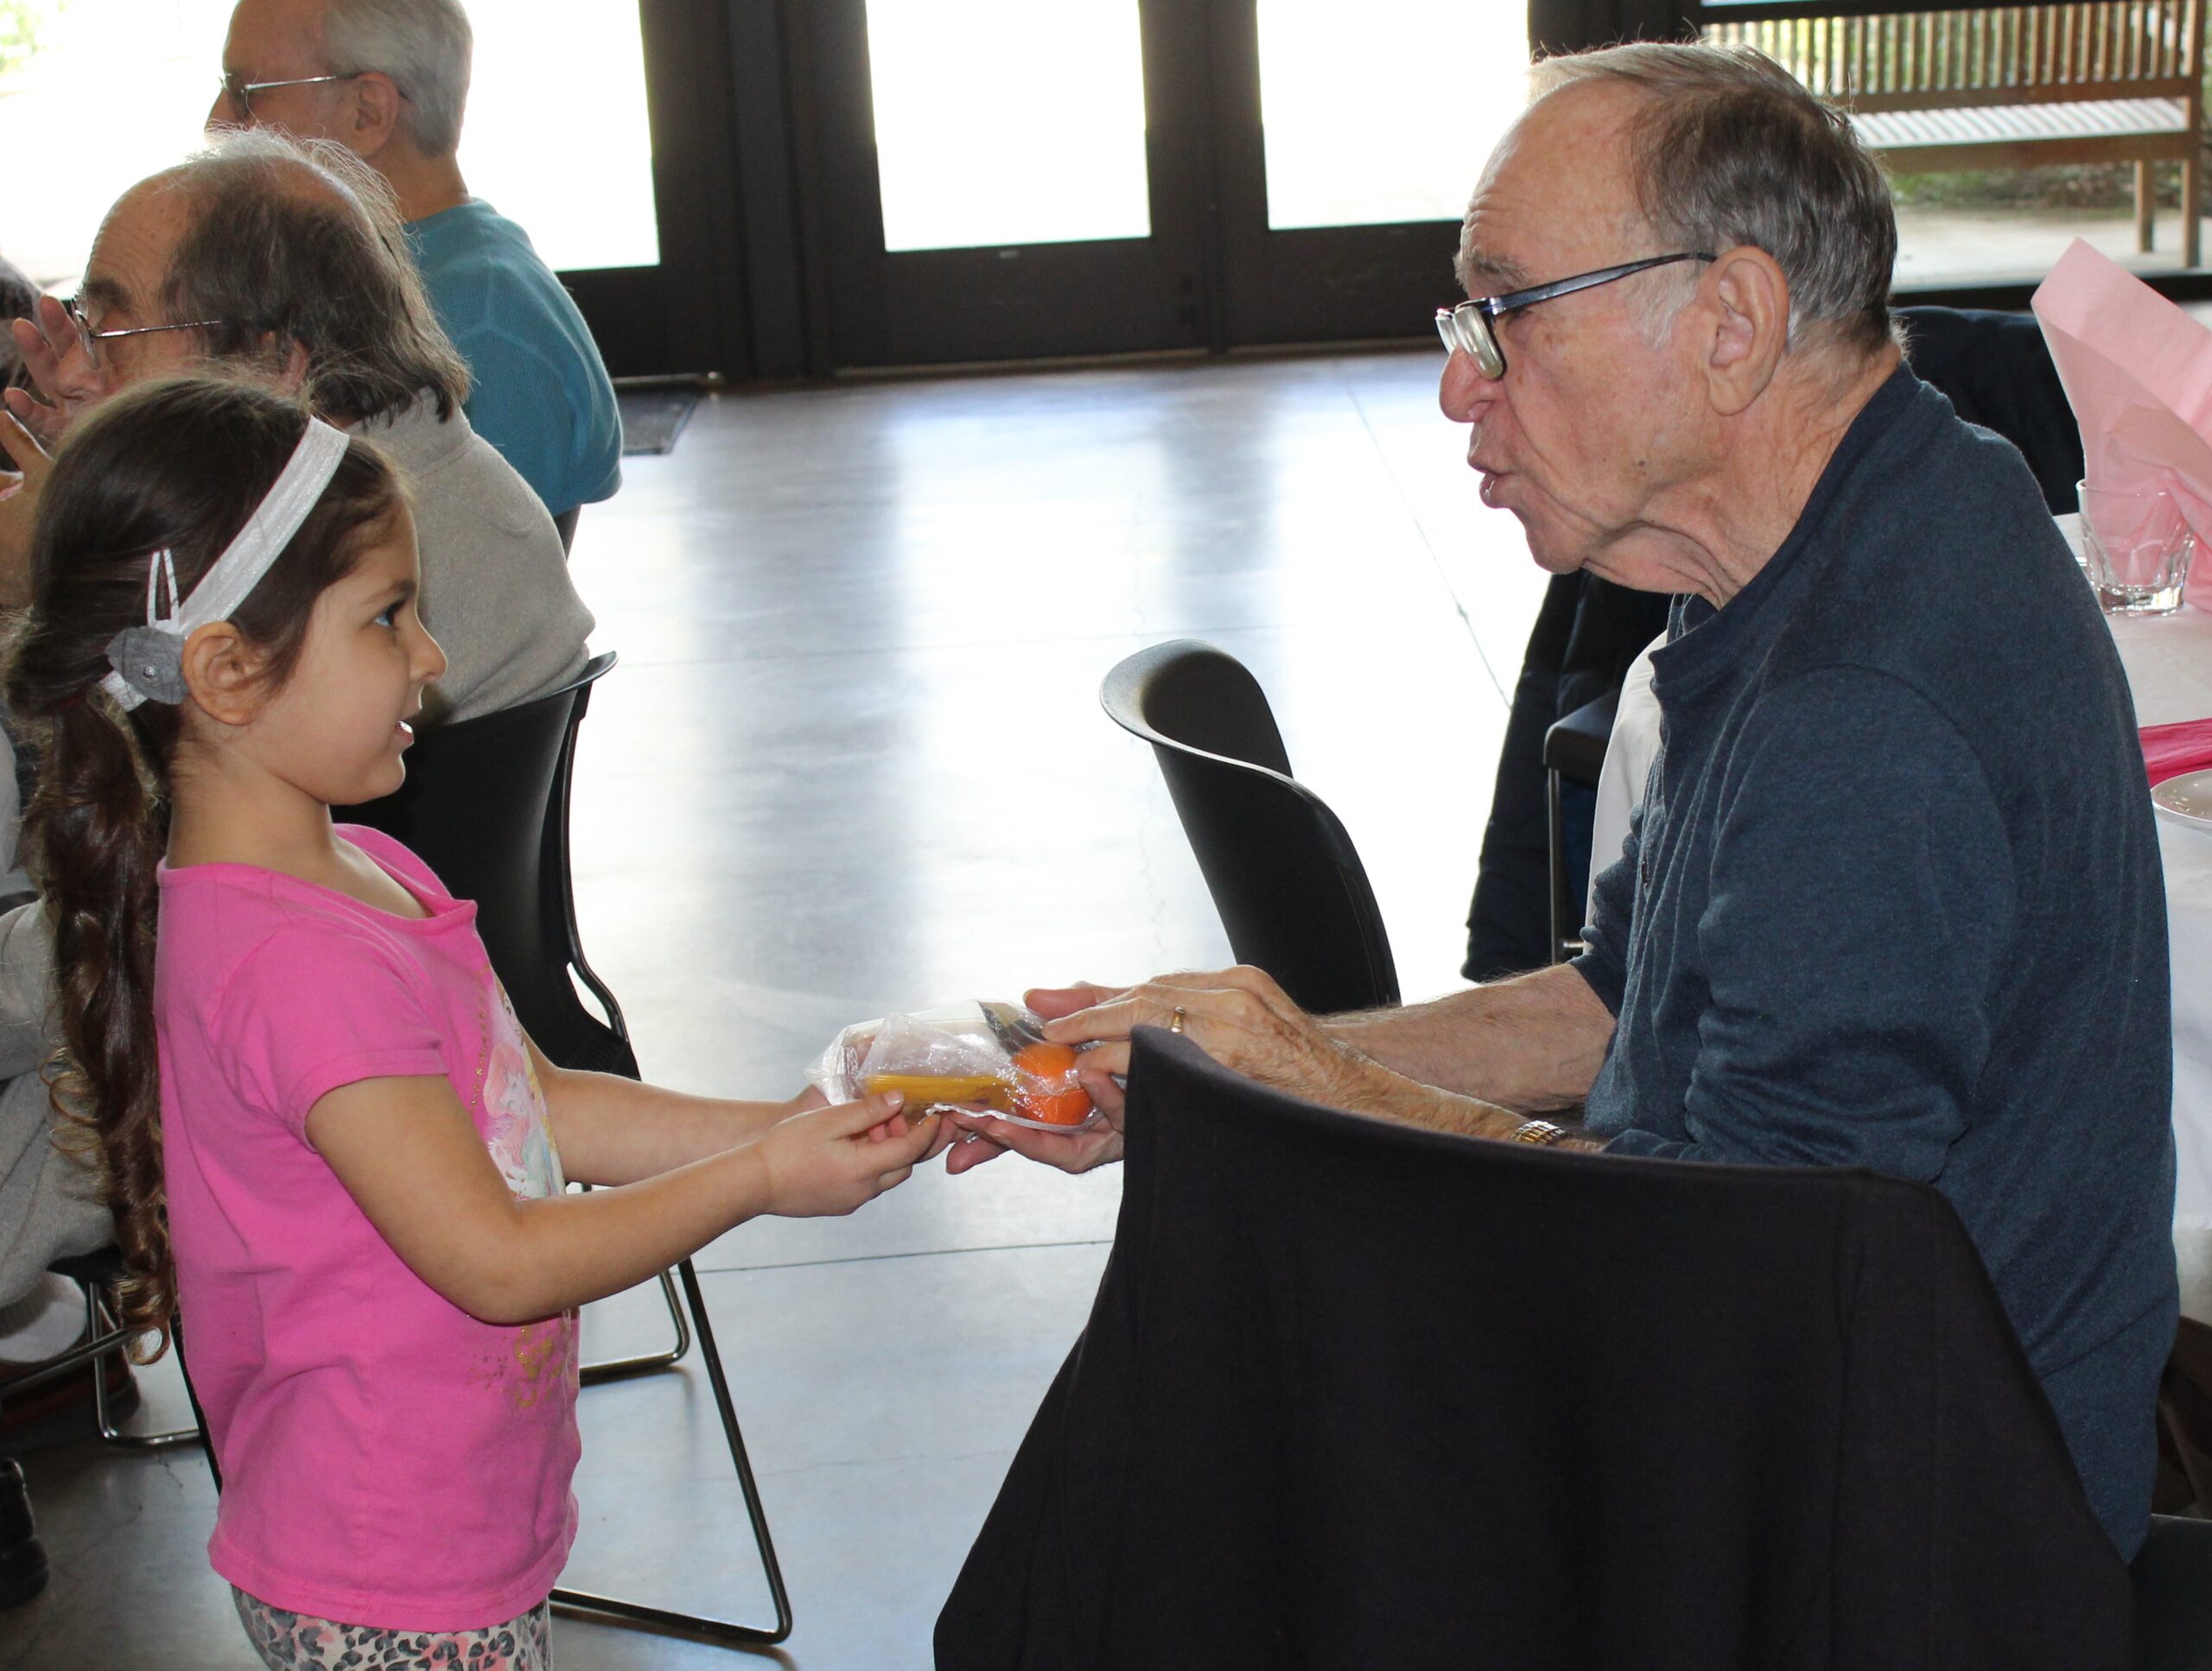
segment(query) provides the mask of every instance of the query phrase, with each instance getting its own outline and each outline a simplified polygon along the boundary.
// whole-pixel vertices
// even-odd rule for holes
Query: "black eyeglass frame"
[[[1508,362],[1491,322],[1506,313],[1610,283],[1651,269],[1687,261],[1712,262],[1719,257],[1709,252],[1682,252],[1617,264],[1496,296],[1471,299],[1436,311],[1435,321],[1448,355],[1456,351],[1468,353],[1485,378],[1494,381],[1504,377]]]

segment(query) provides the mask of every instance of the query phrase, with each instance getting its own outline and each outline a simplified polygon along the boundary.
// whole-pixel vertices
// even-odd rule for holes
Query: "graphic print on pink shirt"
[[[511,1001],[494,975],[486,983],[496,1001],[481,1019],[486,1064],[473,1117],[512,1193],[522,1199],[539,1199],[563,1192],[567,1183],[550,1131],[543,1092]],[[527,1409],[576,1380],[578,1319],[572,1312],[519,1326],[505,1357],[480,1364],[517,1409]]]
[[[479,1093],[482,1112],[476,1122],[512,1192],[524,1199],[542,1198],[564,1191],[567,1184],[550,1137],[543,1093],[509,998],[494,978],[490,984],[498,999],[496,1011],[486,1015],[482,1030],[487,1059]]]

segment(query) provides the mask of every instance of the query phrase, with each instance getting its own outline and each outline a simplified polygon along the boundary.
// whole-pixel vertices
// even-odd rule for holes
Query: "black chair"
[[[1594,790],[1602,770],[1618,703],[1618,686],[1553,724],[1545,734],[1542,759],[1546,769],[1551,963],[1563,963],[1585,950],[1580,937],[1584,901],[1574,893],[1578,868],[1586,878],[1599,862],[1599,855],[1590,854],[1581,867],[1572,863],[1561,800],[1566,783]]]
[[[334,810],[334,816],[385,830],[421,856],[456,898],[474,899],[486,949],[525,1031],[556,1066],[640,1077],[614,995],[587,964],[579,940],[570,874],[568,812],[575,739],[594,683],[616,663],[611,651],[594,658],[569,685],[518,707],[423,732],[408,753],[406,783],[395,795],[365,805]],[[585,1366],[584,1380],[597,1381],[664,1369],[681,1358],[696,1334],[776,1612],[773,1628],[753,1627],[563,1588],[552,1592],[555,1604],[580,1615],[684,1631],[724,1644],[780,1642],[793,1627],[791,1607],[696,1269],[689,1258],[677,1267],[683,1305],[668,1273],[659,1279],[676,1329],[676,1344],[667,1351]],[[592,1014],[577,994],[579,982],[598,1001],[605,1018]]]
[[[1948,397],[1960,417],[2009,440],[2021,453],[2054,515],[2078,510],[2076,488],[2085,472],[2081,433],[2037,320],[2030,314],[1928,306],[1898,309],[1897,317],[1906,335],[1906,354],[1913,372]]]
[[[122,1414],[111,1407],[103,1359],[124,1350],[133,1337],[117,1322],[112,1296],[124,1273],[121,1250],[112,1246],[87,1254],[54,1260],[48,1270],[78,1285],[86,1307],[86,1330],[81,1340],[0,1388],[0,1403],[21,1397],[82,1367],[91,1366],[96,1428],[103,1442],[129,1451],[154,1452],[189,1441],[204,1441],[202,1426],[162,1431],[132,1431],[122,1426]]]
[[[1958,1216],[1936,1191],[1854,1170],[1681,1165],[1479,1141],[1341,1113],[1259,1087],[1211,1062],[1191,1041],[1140,1028],[1130,1074],[1124,1188],[1115,1243],[1086,1330],[1042,1403],[937,1626],[938,1671],[1102,1671],[1125,1667],[1510,1666],[1521,1671],[1882,1668],[1885,1671],[2182,1671],[2207,1665],[2212,1527],[2161,1522],[2130,1575],[2096,1521],[2050,1408]]]
[[[2149,1536],[2130,1567],[2136,1604],[2134,1671],[2212,1671],[2212,1521],[2164,1515],[2154,1517]]]
[[[1108,673],[1100,689],[1102,706],[1116,724],[1150,744],[1236,958],[1271,975],[1303,1008],[1327,1013],[1395,1004],[1400,992],[1388,937],[1362,863],[1340,821],[1321,800],[1292,778],[1287,756],[1265,696],[1251,674],[1234,658],[1205,643],[1185,639],[1152,646],[1121,662]]]
[[[1617,696],[1635,658],[1667,627],[1670,597],[1627,588],[1582,572],[1552,577],[1530,630],[1502,743],[1468,919],[1468,951],[1461,973],[1471,982],[1495,980],[1554,962],[1580,920],[1579,901],[1586,884],[1586,867],[1575,862],[1580,844],[1562,841],[1549,735],[1554,727]],[[1604,752],[1602,738],[1593,758],[1567,772],[1563,781],[1593,786]],[[1564,935],[1554,925],[1555,908],[1562,898],[1571,902]],[[1555,858],[1563,852],[1569,861],[1562,876]],[[1587,820],[1570,817],[1567,823],[1579,831]]]

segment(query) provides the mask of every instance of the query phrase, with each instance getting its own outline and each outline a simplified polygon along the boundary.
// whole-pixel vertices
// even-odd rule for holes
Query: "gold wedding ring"
[[[1174,1007],[1167,1029],[1173,1033],[1180,1034],[1185,1032],[1187,1013],[1185,1007],[1179,1006]]]

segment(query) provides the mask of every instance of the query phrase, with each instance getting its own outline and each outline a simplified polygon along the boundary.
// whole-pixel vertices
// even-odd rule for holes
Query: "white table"
[[[2212,1323],[2212,834],[2161,816],[2156,820],[2166,885],[2172,982],[2175,1079],[2173,1110],[2177,1160],[2175,1236],[2186,1313]],[[2187,607],[2169,618],[2107,618],[2132,688],[2139,726],[2212,718],[2212,613]],[[1598,791],[1592,855],[1618,855],[1659,745],[1658,709],[1651,695],[1649,648],[1627,675]],[[2075,518],[2061,518],[2062,530],[2074,541]]]

